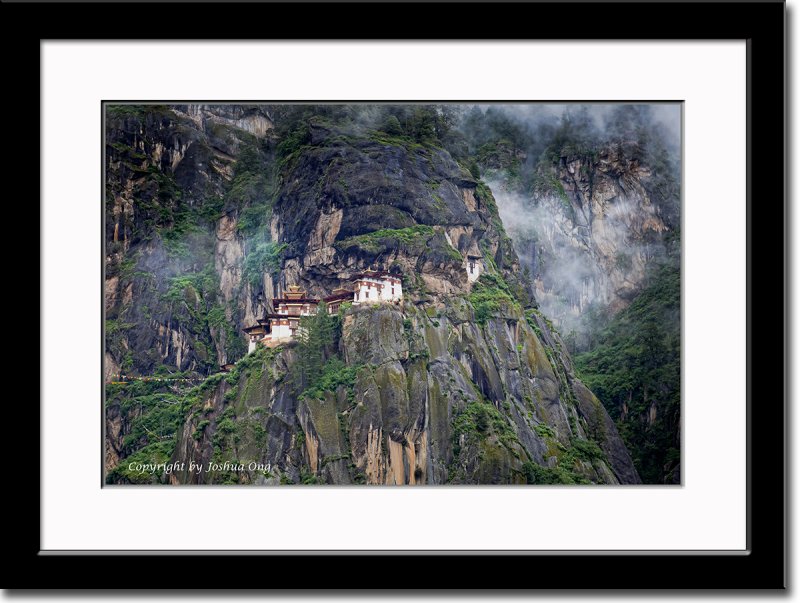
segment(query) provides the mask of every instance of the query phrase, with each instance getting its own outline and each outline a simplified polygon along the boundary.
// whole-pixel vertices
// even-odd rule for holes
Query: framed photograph
[[[784,588],[785,580],[783,290],[756,266],[783,266],[784,4],[600,3],[463,5],[481,24],[481,33],[442,32],[451,5],[251,4],[234,41],[217,31],[207,12],[231,9],[206,3],[198,13],[167,4],[148,14],[182,26],[159,39],[142,39],[141,21],[124,18],[135,5],[101,5],[114,35],[84,23],[73,30],[28,20],[29,4],[2,8],[40,54],[42,287],[41,416],[24,409],[20,421],[40,423],[40,492],[24,508],[37,531],[19,543],[19,568],[68,567],[87,554],[110,576],[121,555],[164,556],[189,568],[192,555],[234,555],[238,567],[288,568],[296,556],[327,556],[314,575],[321,585],[391,587],[379,574],[353,585],[341,572],[354,558],[378,568],[390,556],[458,556],[474,577],[469,587],[491,587],[495,571],[535,563],[535,582],[523,570],[508,578],[508,588]],[[386,27],[377,40],[354,25],[356,13]],[[319,23],[352,23],[310,36],[303,14]],[[633,33],[621,25],[632,19],[647,26]],[[80,574],[69,572],[63,584],[78,585]],[[88,9],[69,6],[70,22]],[[624,561],[625,577],[609,570]]]
[[[104,468],[106,485],[349,486],[442,486],[681,485],[680,355],[682,103],[550,103],[135,103],[110,101],[104,104],[105,164]]]

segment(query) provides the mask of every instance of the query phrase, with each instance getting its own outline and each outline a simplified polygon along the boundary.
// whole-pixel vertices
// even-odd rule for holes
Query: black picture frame
[[[203,10],[192,10],[183,3],[27,3],[1,5],[6,81],[28,95],[39,89],[40,41],[48,39],[262,39],[267,35],[273,39],[464,39],[463,29],[447,26],[455,10],[475,15],[475,31],[469,31],[469,41],[478,44],[484,39],[643,40],[747,40],[747,325],[747,330],[748,480],[748,549],[746,555],[725,552],[671,553],[652,551],[510,555],[460,551],[436,552],[423,560],[399,559],[400,563],[421,567],[438,565],[439,555],[457,555],[458,573],[430,571],[434,585],[450,589],[679,589],[783,589],[787,585],[786,552],[786,293],[783,282],[773,276],[785,271],[785,67],[785,6],[783,2],[533,2],[448,4],[280,3],[203,3]],[[149,588],[171,588],[189,583],[175,577],[189,575],[193,568],[225,568],[234,560],[217,550],[200,559],[189,551],[158,560],[138,559],[123,551],[73,555],[41,554],[40,519],[41,483],[33,478],[39,457],[40,406],[30,400],[9,404],[13,420],[9,450],[25,451],[32,468],[18,469],[21,483],[13,483],[12,520],[20,528],[5,540],[12,555],[6,575],[14,578],[15,586],[62,588],[120,588],[117,570],[123,563],[171,568],[147,573],[147,580],[134,583]],[[314,570],[308,581],[286,586],[300,588],[384,589],[415,586],[392,584],[383,570],[397,552],[385,551],[357,554],[312,555],[301,564]],[[7,162],[30,183],[39,182],[35,159],[40,154],[37,115],[6,122]],[[236,575],[257,577],[263,573],[264,559],[254,554],[235,558]],[[277,555],[268,559],[271,574],[291,576],[299,561],[295,555]],[[204,590],[248,581],[227,579],[224,572],[204,571]],[[215,16],[231,10],[233,28],[221,28]],[[769,174],[754,188],[752,175]],[[248,19],[235,18],[235,11],[247,9]],[[366,22],[377,24],[370,32],[357,24]],[[54,295],[38,286],[40,295]]]

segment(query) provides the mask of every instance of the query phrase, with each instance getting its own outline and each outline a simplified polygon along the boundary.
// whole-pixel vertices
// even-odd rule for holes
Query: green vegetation
[[[321,302],[317,314],[302,318],[297,337],[298,342],[296,360],[291,370],[293,383],[299,400],[304,400],[311,414],[320,437],[328,441],[334,441],[338,435],[344,443],[344,454],[323,458],[323,465],[330,461],[350,458],[349,434],[344,412],[336,413],[336,408],[323,403],[327,395],[335,395],[341,388],[345,388],[347,404],[352,409],[354,401],[354,389],[358,373],[364,367],[361,365],[349,366],[339,357],[337,344],[340,336],[340,317],[329,315],[325,304]],[[318,483],[317,477],[308,469],[302,469],[300,477],[300,484]],[[299,448],[303,448],[304,440],[302,434],[298,434]]]
[[[135,118],[142,120],[149,115],[155,118],[160,118],[171,114],[169,107],[162,105],[131,105],[109,104],[105,106],[107,118],[113,119]]]
[[[680,458],[680,273],[677,266],[663,266],[652,275],[649,283],[629,307],[618,314],[599,334],[590,352],[574,356],[576,368],[582,380],[599,398],[617,424],[621,435],[631,453],[638,471],[644,483],[662,483],[668,479]]]
[[[193,439],[197,440],[201,439],[205,430],[210,424],[210,420],[202,420],[197,425],[192,435]]]
[[[260,245],[268,244],[270,239],[269,225],[272,214],[272,209],[278,190],[278,169],[268,154],[253,142],[244,147],[237,160],[233,178],[224,197],[225,206],[237,208],[238,212],[236,227],[239,232],[249,237],[257,250]]]
[[[309,388],[313,388],[322,380],[326,365],[326,360],[335,354],[334,344],[338,336],[340,325],[339,317],[330,315],[327,310],[327,304],[320,302],[317,312],[309,316],[303,316],[300,320],[300,327],[296,335],[298,358],[294,365],[292,377],[296,388],[299,392]]]
[[[260,202],[248,206],[241,209],[237,223],[237,230],[245,234],[251,234],[261,230],[265,231],[271,217],[271,207],[269,202]]]
[[[197,303],[199,296],[216,294],[218,287],[218,277],[213,265],[210,264],[205,266],[203,270],[199,272],[185,274],[168,279],[168,289],[162,298],[166,301],[173,302]]]
[[[277,244],[270,242],[263,242],[257,244],[251,252],[247,254],[244,260],[242,271],[243,280],[249,283],[254,289],[260,288],[264,274],[268,273],[275,277],[279,275],[282,266],[283,254],[287,248],[287,244]]]
[[[267,172],[264,168],[265,159],[256,145],[248,145],[243,148],[238,157],[235,165],[234,176],[225,195],[226,204],[241,207],[261,201],[268,197],[268,183]]]
[[[528,461],[523,464],[523,474],[528,484],[543,485],[589,484],[590,482],[573,471],[560,465],[560,464],[553,468],[542,466],[534,462]]]
[[[360,366],[348,366],[342,360],[337,357],[332,357],[323,365],[319,374],[298,397],[302,398],[310,398],[319,399],[323,398],[325,393],[330,392],[335,392],[340,386],[344,386],[352,391]]]
[[[171,259],[177,262],[192,257],[211,240],[213,225],[207,218],[219,214],[220,201],[218,197],[209,195],[209,202],[190,202],[171,174],[163,172],[155,165],[149,165],[146,169],[133,166],[128,166],[142,174],[152,186],[141,190],[134,203],[135,221],[128,226],[132,227],[131,236],[137,239],[150,240],[156,237],[160,239]]]
[[[225,206],[236,209],[237,215],[236,228],[241,235],[247,238],[247,252],[242,263],[242,279],[240,285],[249,284],[254,292],[260,292],[263,287],[263,278],[266,273],[274,278],[279,276],[287,246],[272,241],[269,227],[273,206],[278,190],[278,168],[267,151],[257,145],[254,140],[245,146],[238,158],[235,166],[234,177],[225,195]],[[240,334],[233,334],[227,341],[243,342]],[[244,352],[244,343],[241,348],[233,357],[237,357]]]
[[[300,485],[315,485],[320,483],[317,477],[313,473],[305,471],[306,470],[301,470],[300,475]]]
[[[239,457],[238,445],[244,440],[262,448],[266,440],[266,432],[258,415],[260,408],[251,409],[238,417],[234,408],[240,391],[243,398],[248,398],[248,388],[259,381],[274,357],[275,350],[261,348],[239,361],[230,373],[216,373],[194,386],[184,382],[135,381],[125,384],[110,384],[106,386],[106,407],[117,406],[125,424],[129,425],[129,433],[122,439],[121,462],[107,477],[108,483],[146,483],[163,481],[163,472],[156,472],[154,476],[139,476],[131,474],[126,470],[127,464],[133,460],[144,462],[163,462],[163,458],[169,458],[176,443],[177,435],[187,419],[191,419],[194,426],[190,436],[195,440],[201,440],[212,425],[216,426],[211,440],[214,448],[213,461],[232,461]],[[225,407],[222,413],[214,419],[215,408],[205,404],[223,380],[233,387],[223,396]],[[213,483],[239,483],[240,477],[236,472],[220,472],[213,476]],[[155,374],[173,377],[187,377],[188,373],[170,372],[170,367],[162,366],[157,368]],[[243,377],[247,382],[240,390],[237,386]]]
[[[456,118],[453,106],[445,105],[384,105],[376,108],[382,116],[378,121],[383,132],[390,137],[394,137],[395,141],[399,140],[401,144],[411,142],[430,145],[438,145],[447,139]]]
[[[585,463],[592,466],[596,462],[607,462],[606,456],[596,442],[573,437],[568,448],[556,440],[554,431],[548,425],[540,424],[535,427],[536,432],[544,439],[548,446],[548,455],[555,458],[555,467],[543,466],[531,461],[523,463],[522,471],[527,483],[532,484],[587,484],[591,483],[579,469],[579,463]]]
[[[558,199],[565,214],[574,222],[575,220],[575,210],[564,187],[555,170],[551,165],[542,165],[539,170],[533,177],[532,189],[536,193],[543,195],[553,195]]]
[[[254,352],[244,356],[238,361],[230,372],[226,374],[220,373],[205,380],[202,385],[210,383],[214,386],[220,381],[224,379],[229,385],[236,386],[240,381],[242,377],[247,377],[254,371],[261,371],[265,365],[270,363],[276,354],[276,350],[258,346]]]
[[[127,457],[107,474],[107,483],[155,484],[162,482],[163,470],[152,470],[146,467],[169,462],[174,449],[175,441],[161,441],[146,445]]]
[[[505,230],[499,215],[499,210],[493,195],[490,189],[483,181],[479,181],[476,187],[475,196],[483,205],[487,207],[492,218],[492,224],[500,235],[505,236]]]
[[[217,195],[210,195],[205,201],[197,210],[197,215],[204,221],[210,224],[216,223],[223,216],[224,201],[224,197]]]
[[[178,393],[164,382],[135,381],[127,384],[110,384],[106,386],[106,407],[116,406],[128,424],[127,433],[122,439],[120,453],[125,458],[107,476],[107,483],[161,483],[164,471],[139,471],[129,468],[131,463],[155,464],[168,462],[176,443],[176,435],[197,397],[187,388]],[[172,373],[171,376],[182,377],[184,373]]]
[[[137,150],[130,146],[120,142],[114,142],[109,145],[125,160],[142,161],[148,157],[144,154],[137,151]]]
[[[244,339],[239,331],[238,304],[228,306],[221,298],[214,260],[217,222],[226,213],[238,217],[237,228],[248,237],[248,246],[257,252],[245,268],[248,277],[263,266],[273,268],[275,256],[258,243],[269,239],[262,234],[267,231],[274,187],[274,171],[268,149],[247,132],[214,124],[209,126],[208,135],[239,141],[240,151],[233,166],[233,179],[229,184],[214,170],[211,161],[198,166],[198,173],[209,177],[190,180],[175,175],[168,161],[157,161],[154,144],[163,143],[165,135],[180,134],[181,140],[195,142],[201,157],[209,150],[203,136],[168,107],[119,105],[106,107],[115,138],[109,142],[108,153],[123,166],[108,183],[108,211],[123,191],[120,187],[125,180],[134,183],[132,213],[123,215],[118,229],[109,224],[121,241],[109,244],[112,250],[119,250],[123,236],[131,247],[120,264],[108,266],[107,275],[120,277],[119,291],[134,290],[135,302],[119,303],[108,311],[109,349],[120,364],[146,372],[162,361],[155,348],[141,349],[133,343],[137,331],[152,328],[152,321],[160,322],[169,328],[180,331],[192,355],[183,354],[183,365],[194,365],[202,374],[216,366],[218,347],[224,346],[228,358],[239,358],[245,350]],[[159,243],[166,252],[166,259],[159,258]],[[126,169],[135,172],[135,179],[126,177]]]
[[[398,246],[419,252],[423,251],[427,242],[434,234],[433,227],[425,225],[416,225],[412,227],[397,229],[382,229],[373,232],[344,239],[334,244],[341,249],[346,249],[354,246],[371,251],[380,251],[388,246]]]
[[[228,355],[233,358],[241,357],[244,351],[243,338],[236,331],[234,322],[228,319],[219,291],[219,278],[213,264],[207,264],[202,270],[167,279],[167,289],[161,296],[161,300],[169,305],[170,315],[175,323],[185,325],[194,338],[194,351],[201,366],[207,370],[216,365],[212,355],[208,351],[214,349],[214,343],[210,335],[211,329],[225,332]]]
[[[520,311],[520,305],[513,295],[507,283],[499,274],[484,272],[476,282],[467,298],[474,310],[476,322],[484,327],[489,319],[511,309]]]
[[[106,338],[112,338],[119,333],[135,327],[137,325],[134,323],[127,323],[116,320],[111,319],[105,321],[105,332]]]
[[[472,401],[453,420],[453,433],[452,438],[454,454],[457,458],[461,451],[461,436],[467,436],[467,440],[474,437],[481,441],[490,435],[495,435],[502,444],[512,451],[518,443],[516,433],[507,420],[494,405],[486,401]]]
[[[164,438],[171,439],[177,431],[178,425],[182,418],[182,400],[172,393],[162,392],[157,394],[141,395],[126,399],[121,404],[121,410],[135,409],[134,417],[131,421],[129,432],[123,440],[123,445],[126,450],[130,451],[148,442],[160,441]]]
[[[544,322],[550,332],[557,332],[557,330],[550,319],[545,316],[541,311],[536,308],[530,308],[525,311],[526,320],[529,325],[534,331],[539,339],[541,340],[543,337],[542,331],[537,323],[537,318]]]
[[[370,139],[375,142],[382,144],[382,145],[402,147],[411,151],[426,152],[426,146],[416,141],[411,137],[402,134],[398,135],[392,135],[379,131],[375,131],[370,134]]]
[[[382,126],[382,130],[388,134],[392,136],[397,136],[403,134],[403,130],[401,125],[398,119],[395,115],[388,115],[384,120]]]
[[[306,119],[301,118],[291,124],[291,129],[287,132],[283,132],[283,136],[280,143],[277,145],[276,152],[282,166],[284,166],[289,163],[299,155],[299,152],[309,144],[311,139],[309,123]],[[305,111],[305,115],[311,112]]]

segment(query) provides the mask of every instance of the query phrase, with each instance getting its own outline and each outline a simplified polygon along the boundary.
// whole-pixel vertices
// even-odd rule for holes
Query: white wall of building
[[[483,270],[483,264],[482,260],[474,260],[474,264],[471,268],[469,259],[468,259],[465,267],[467,274],[468,282],[473,282],[477,281],[479,277]]]
[[[380,301],[377,285],[377,281],[369,280],[365,280],[360,282],[356,291],[354,301],[358,303],[376,303]]]
[[[388,279],[383,281],[382,300],[385,301],[397,301],[402,300],[402,287],[401,282]]]
[[[366,278],[359,281],[357,287],[354,292],[354,303],[376,303],[397,301],[402,300],[402,286],[399,280],[376,278]]]
[[[291,338],[291,333],[289,325],[274,325],[271,330],[273,342],[282,339],[287,339]]]

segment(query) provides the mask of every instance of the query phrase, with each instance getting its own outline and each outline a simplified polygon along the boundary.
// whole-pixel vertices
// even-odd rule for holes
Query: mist
[[[490,110],[498,111],[532,133],[540,132],[544,129],[562,127],[570,121],[583,129],[582,135],[608,141],[629,135],[638,127],[648,128],[657,133],[672,152],[679,152],[681,147],[682,117],[682,103],[676,102],[642,104],[630,103],[605,103],[555,104],[533,103],[476,105],[485,114]]]
[[[580,340],[588,331],[597,329],[597,316],[608,318],[633,300],[653,262],[662,262],[669,252],[663,238],[680,230],[681,103],[636,104],[519,104],[474,106],[464,111],[459,126],[473,153],[483,159],[481,174],[494,193],[501,218],[523,265],[530,271],[540,309],[560,327],[561,333]],[[592,171],[587,167],[602,152],[607,156],[634,159],[646,168],[641,171],[626,164],[619,167],[624,184],[615,184],[614,177]],[[607,187],[616,187],[611,198],[596,199],[598,182]],[[588,173],[570,174],[564,154]]]

